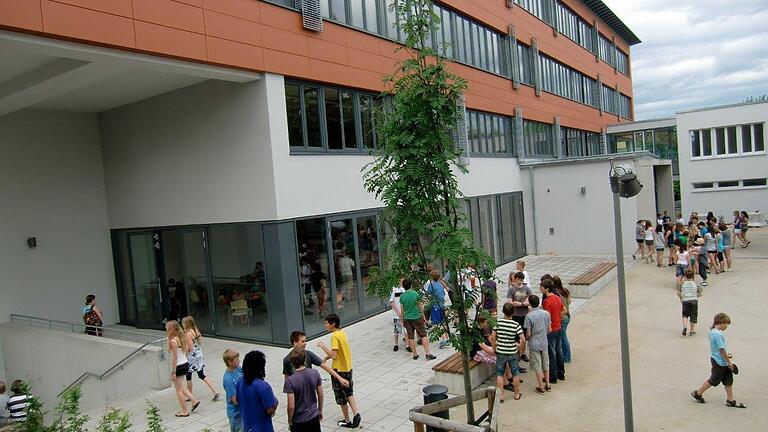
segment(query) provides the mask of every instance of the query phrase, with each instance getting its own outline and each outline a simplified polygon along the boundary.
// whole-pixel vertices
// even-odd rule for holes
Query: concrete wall
[[[536,213],[532,216],[526,207],[527,216],[526,225],[532,220],[537,232],[539,254],[590,254],[609,255],[615,253],[614,228],[612,200],[608,178],[608,160],[571,163],[559,163],[535,166],[533,172],[532,198],[535,202]],[[630,254],[634,245],[634,226],[637,219],[638,202],[636,198],[621,199],[622,212],[623,238],[625,254]],[[646,186],[641,195],[652,193],[652,188]],[[620,163],[634,168],[634,163],[630,160]],[[529,253],[534,251],[530,244],[529,238]],[[581,194],[581,187],[585,188],[585,194]],[[554,228],[554,233],[550,235],[550,228]]]
[[[654,168],[654,180],[657,197],[657,212],[663,213],[665,210],[670,217],[676,217],[675,210],[673,182],[673,171],[671,165],[656,165]]]
[[[80,334],[68,333],[53,330],[23,327],[7,324],[0,326],[0,338],[4,342],[5,374],[9,380],[21,379],[30,384],[33,392],[44,404],[46,410],[51,410],[57,403],[56,395],[85,372],[101,374],[138,348],[141,344]],[[148,346],[144,351],[125,364],[124,368],[99,381],[93,377],[86,378],[82,386],[83,393],[82,406],[83,411],[102,406],[106,406],[113,402],[144,394],[149,389],[163,389],[170,386],[168,359],[162,361],[160,355],[162,349],[156,346]]]
[[[730,222],[733,209],[768,212],[768,188],[747,189],[741,188],[717,188],[693,191],[692,183],[739,180],[768,177],[768,153],[764,152],[692,158],[690,131],[711,128],[757,123],[764,123],[763,134],[764,141],[768,146],[768,103],[763,102],[679,113],[676,116],[677,125],[682,207],[683,214],[687,217],[691,211],[705,212],[711,210],[717,215],[723,215]],[[739,152],[742,150],[741,135],[737,128],[737,140]],[[713,149],[716,142],[713,137]]]
[[[111,228],[158,226],[263,220],[276,218],[273,172],[270,164],[269,125],[266,110],[265,85],[263,81],[243,84],[210,81],[108,111],[99,115],[104,153],[104,161]]]
[[[635,221],[632,221],[634,227],[634,222],[639,219],[645,219],[655,223],[657,210],[654,179],[655,181],[654,166],[651,159],[635,161],[633,168],[638,180],[643,186],[642,192],[632,199],[636,202],[637,210],[635,217]]]
[[[101,148],[99,140],[97,117],[86,114],[26,110],[0,117],[0,236],[0,322],[8,322],[10,313],[31,315],[69,321],[82,320],[81,308],[87,294],[94,293],[108,323],[117,322],[118,314],[109,234]],[[25,241],[32,236],[37,237],[37,247],[30,250]]]

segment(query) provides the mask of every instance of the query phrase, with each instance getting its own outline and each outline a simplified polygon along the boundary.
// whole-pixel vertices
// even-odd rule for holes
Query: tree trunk
[[[464,388],[466,399],[466,409],[467,423],[474,423],[475,419],[472,397],[472,387],[469,364],[469,351],[466,350],[465,342],[471,340],[471,335],[467,334],[468,328],[467,312],[464,306],[463,288],[459,283],[458,266],[451,266],[450,270],[451,274],[451,279],[450,284],[454,287],[452,301],[453,305],[461,305],[457,307],[459,326],[461,330],[459,332],[459,338],[462,342],[461,347]]]

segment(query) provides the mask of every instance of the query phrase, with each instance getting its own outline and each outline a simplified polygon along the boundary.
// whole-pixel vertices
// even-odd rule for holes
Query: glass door
[[[374,295],[369,295],[367,292],[369,281],[370,269],[375,266],[381,268],[379,249],[379,235],[378,224],[376,215],[356,217],[356,237],[358,248],[359,266],[362,296],[363,300],[363,311],[368,312],[375,311],[383,309],[383,303],[381,299]]]
[[[342,324],[360,316],[361,294],[359,290],[358,277],[358,270],[359,261],[357,253],[354,219],[348,218],[344,219],[328,219],[330,242],[332,249],[332,269],[331,274],[332,282],[332,299],[333,309],[342,319]]]
[[[163,324],[163,300],[161,282],[158,271],[158,256],[160,248],[160,238],[158,233],[137,233],[127,235],[130,250],[132,279],[132,285],[136,306],[136,327],[161,328]]]

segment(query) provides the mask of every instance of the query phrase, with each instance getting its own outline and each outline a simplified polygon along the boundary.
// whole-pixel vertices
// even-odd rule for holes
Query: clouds
[[[742,102],[746,97],[768,94],[768,0],[742,0],[730,2],[719,0],[603,0],[625,22],[643,42],[631,48],[635,120],[670,117],[677,111],[715,105]]]

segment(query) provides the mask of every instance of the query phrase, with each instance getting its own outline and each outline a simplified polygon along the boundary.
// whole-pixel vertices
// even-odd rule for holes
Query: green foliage
[[[97,425],[96,432],[129,432],[132,426],[128,413],[122,410],[114,408],[108,408],[106,412]]]
[[[163,425],[163,420],[159,413],[159,409],[155,405],[148,401],[146,410],[147,422],[147,432],[165,432],[165,429]]]
[[[42,403],[31,393],[29,384],[24,383],[22,387],[21,392],[28,395],[27,404],[27,415],[25,421],[15,424],[13,428],[13,432],[47,432],[52,430],[44,425],[44,417],[45,413],[42,410]]]
[[[82,392],[79,386],[70,389],[65,392],[60,399],[55,411],[55,421],[49,429],[56,432],[85,432],[85,425],[88,421],[89,417],[80,413],[80,401],[82,397]]]

